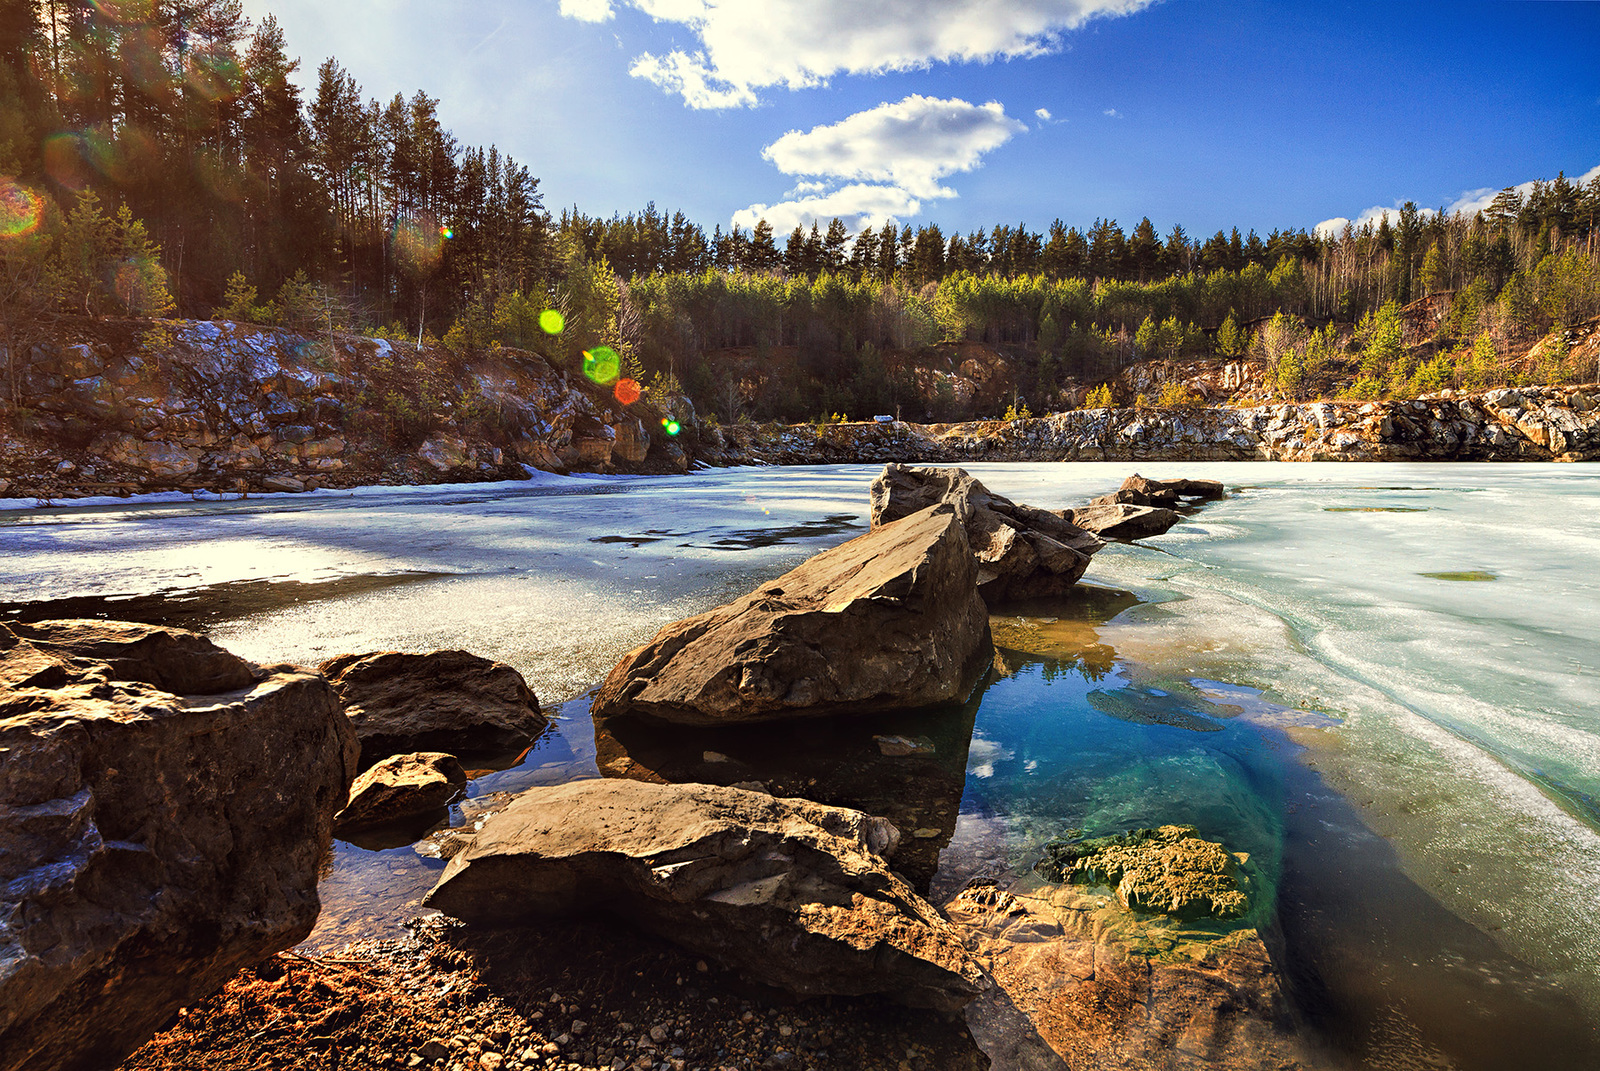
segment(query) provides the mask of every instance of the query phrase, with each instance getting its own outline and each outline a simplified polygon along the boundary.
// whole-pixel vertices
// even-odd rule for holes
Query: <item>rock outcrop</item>
[[[899,463],[956,465],[980,461],[1069,461],[1078,460],[1179,461],[1264,460],[1315,461],[1600,460],[1600,386],[1504,388],[1475,394],[1452,392],[1420,399],[1372,402],[1324,401],[1260,405],[1246,408],[1107,408],[1083,409],[1009,421],[977,421],[955,424],[914,423],[721,427],[701,436],[696,456],[710,464],[766,464]]]
[[[454,755],[496,756],[531,745],[549,726],[530,687],[512,666],[458,650],[442,650],[426,653],[384,652],[342,655],[321,663],[320,672],[333,685],[361,743],[361,762],[364,769],[386,757],[420,751],[446,751]]]
[[[95,622],[64,622],[0,629],[0,957],[0,1069],[46,1071],[113,1066],[162,1026],[177,1008],[203,996],[240,968],[303,940],[318,916],[317,876],[356,766],[356,738],[329,685],[316,675],[284,668],[253,673],[237,690],[206,694],[234,681],[237,663],[191,634]]]
[[[440,810],[458,798],[466,789],[468,776],[455,756],[438,752],[420,752],[388,757],[358,776],[350,789],[348,803],[336,818],[335,833],[343,834]]]
[[[962,935],[886,867],[899,837],[889,822],[851,810],[726,787],[591,780],[525,792],[507,809],[489,818],[470,845],[456,854],[424,903],[475,925],[505,925],[599,909],[724,963],[753,980],[801,995],[880,993],[914,1006],[956,1010],[984,988],[985,977],[962,945]]]
[[[923,468],[891,464],[874,480],[871,489],[871,522],[874,528],[938,504],[950,507],[962,524],[977,565],[976,585],[989,606],[1011,599],[1062,594],[1082,577],[1092,555],[1105,544],[1060,514],[1015,503],[990,491],[961,469]]]
[[[693,725],[726,725],[779,718],[918,708],[965,699],[989,658],[987,611],[975,585],[976,570],[962,525],[949,506],[921,510],[822,553],[734,602],[663,628],[650,643],[627,654],[606,678],[591,708],[598,719],[629,715]]]

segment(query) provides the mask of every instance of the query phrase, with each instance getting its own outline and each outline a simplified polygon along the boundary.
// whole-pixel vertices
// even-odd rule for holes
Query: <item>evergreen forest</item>
[[[626,373],[656,391],[681,391],[721,419],[788,419],[898,411],[940,418],[998,415],[964,412],[939,373],[938,347],[974,341],[999,350],[1021,369],[1013,402],[1040,412],[1084,400],[1084,390],[1141,358],[1256,357],[1281,395],[1376,398],[1509,383],[1593,380],[1596,372],[1569,359],[1565,331],[1600,314],[1600,176],[1583,185],[1561,176],[1501,192],[1483,212],[1449,214],[1409,204],[1376,223],[1320,236],[1299,228],[1200,235],[1107,219],[1030,229],[1024,222],[947,235],[936,222],[850,229],[838,218],[777,234],[770,225],[710,229],[656,204],[607,218],[548,208],[530,166],[491,146],[464,146],[439,122],[438,100],[423,92],[374,101],[333,58],[317,67],[314,93],[296,87],[299,63],[273,17],[252,26],[236,0],[0,0],[0,347],[9,355],[74,317],[213,318],[440,343],[460,357],[497,346],[531,349],[570,369],[596,344],[616,348]],[[1433,312],[1423,340],[1405,311],[1422,301]],[[538,318],[549,307],[564,314],[565,332],[546,335]]]

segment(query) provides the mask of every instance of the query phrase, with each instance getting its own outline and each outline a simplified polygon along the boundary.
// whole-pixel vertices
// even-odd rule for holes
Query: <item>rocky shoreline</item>
[[[176,1023],[129,1060],[128,1068],[183,1067],[208,1050],[207,1066],[686,1071],[690,1068],[942,1067],[1142,1066],[1180,1051],[1207,1067],[1301,1066],[1278,974],[1256,928],[1264,921],[1226,849],[1178,828],[1138,832],[1115,842],[1116,859],[1078,875],[978,880],[929,902],[927,846],[949,842],[973,723],[961,707],[978,665],[993,658],[985,601],[1063,593],[1103,543],[1059,512],[1009,502],[959,470],[889,467],[873,486],[873,528],[725,607],[671,626],[620,662],[595,713],[606,777],[527,791],[480,811],[472,826],[433,839],[450,862],[425,902],[459,921],[428,921],[410,942],[371,942],[334,957],[262,956],[304,937],[305,915],[269,940],[207,946],[217,924],[197,902],[161,971],[188,980],[190,959],[246,967],[209,998],[228,968],[150,999],[118,960],[175,926],[159,909],[115,914],[127,936],[100,948],[104,889],[141,904],[148,882],[185,885],[140,860],[201,837],[245,840],[272,804],[224,808],[220,819],[182,794],[193,773],[153,771],[171,805],[113,843],[101,836],[148,777],[96,773],[118,744],[226,712],[233,693],[293,677],[318,690],[317,718],[340,733],[339,792],[316,791],[294,857],[302,885],[326,856],[331,831],[442,807],[467,781],[453,755],[417,747],[494,750],[543,730],[537,700],[511,668],[459,652],[341,656],[312,671],[246,664],[192,633],[127,624],[52,622],[2,629],[0,709],[12,770],[35,771],[0,796],[0,838],[29,873],[8,957],[28,969],[0,979],[19,1013],[0,1025],[0,1068],[36,1071],[108,1058],[177,1010]],[[860,775],[784,784],[739,780],[739,763],[701,744],[737,749],[739,735],[825,718],[834,733],[902,694],[905,736],[867,728],[883,758]],[[1171,513],[1142,503],[1221,495],[1220,485],[1133,477],[1102,506]],[[104,1011],[51,1014],[53,994],[87,993],[133,1017],[115,1037],[95,1031]],[[63,765],[84,770],[64,842],[54,835]],[[204,732],[166,761],[206,767]],[[1057,854],[1098,859],[1112,848],[1068,841]],[[660,678],[659,695],[628,684],[635,665]],[[84,752],[74,727],[106,738]],[[823,745],[825,768],[852,753]],[[819,642],[841,645],[819,661],[807,654]],[[641,961],[652,950],[674,982]],[[883,999],[929,1013],[883,1011]],[[971,1033],[953,1016],[971,1004]],[[410,1018],[371,1014],[397,1004]],[[70,912],[72,933],[49,929]],[[719,772],[684,776],[698,762]]]
[[[35,344],[15,363],[0,433],[0,498],[42,501],[161,492],[260,494],[388,484],[456,483],[524,479],[532,472],[679,473],[693,466],[1103,460],[1462,461],[1579,461],[1600,458],[1600,386],[1548,386],[1445,393],[1416,400],[1080,409],[1037,417],[944,424],[893,421],[784,425],[701,421],[685,397],[645,395],[625,404],[607,387],[560,371],[536,353],[501,348],[464,358],[441,348],[341,335],[314,336],[221,321],[85,321],[60,342]]]

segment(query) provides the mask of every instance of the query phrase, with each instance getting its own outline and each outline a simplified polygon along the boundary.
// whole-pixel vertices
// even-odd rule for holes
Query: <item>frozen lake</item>
[[[1600,472],[1580,465],[1170,464],[1142,465],[1145,476],[1217,477],[1233,492],[1162,537],[1098,554],[1085,581],[1116,592],[1019,622],[996,619],[998,640],[1019,623],[1042,636],[985,686],[950,793],[954,827],[937,862],[936,893],[979,869],[1025,869],[1043,841],[1068,826],[1099,830],[1184,821],[1249,848],[1278,897],[1284,943],[1300,967],[1308,1014],[1368,1066],[1536,1067],[1593,1054],[1600,1003],[1600,597]],[[0,509],[0,612],[61,615],[134,609],[209,630],[221,644],[256,661],[313,663],[342,652],[457,646],[517,665],[547,706],[564,703],[563,718],[523,769],[480,778],[475,792],[600,772],[582,696],[618,658],[666,622],[713,606],[866,528],[871,466],[718,470],[671,478],[547,478],[515,484],[369,490],[231,501],[118,502],[53,509]],[[1042,507],[1070,506],[1116,487],[1133,465],[1080,463],[968,466],[996,492]],[[407,850],[340,849],[349,888],[426,889],[434,871]]]

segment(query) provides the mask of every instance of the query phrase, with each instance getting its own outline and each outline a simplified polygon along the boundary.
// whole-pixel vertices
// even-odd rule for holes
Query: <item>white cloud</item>
[[[1051,112],[1046,108],[1041,107],[1036,109],[1034,115],[1040,120],[1044,122],[1049,122],[1052,118]]]
[[[757,103],[757,90],[778,85],[793,89],[818,85],[837,74],[874,74],[923,68],[934,63],[977,62],[1034,56],[1059,50],[1062,34],[1094,18],[1130,14],[1150,5],[1155,0],[876,0],[866,3],[856,0],[621,0],[659,21],[684,25],[699,39],[700,49],[640,54],[630,72],[681,96],[693,108],[722,108]],[[562,0],[561,12],[582,18],[603,8],[609,16],[610,0]]]
[[[756,204],[734,213],[732,223],[750,229],[763,218],[771,225],[780,240],[796,226],[808,227],[814,223],[825,225],[837,216],[854,233],[867,226],[878,226],[887,221],[913,216],[921,211],[921,201],[902,188],[886,185],[854,183],[826,193],[795,198],[770,205]]]
[[[925,200],[958,196],[939,180],[980,166],[983,156],[1028,127],[1007,115],[999,102],[976,105],[960,99],[942,99],[913,95],[895,103],[885,103],[832,124],[787,133],[765,148],[762,155],[784,173],[801,179],[785,200],[773,205],[756,204],[734,215],[734,222],[747,227],[764,217],[778,231],[839,217],[855,229],[917,214]]]
[[[1106,117],[1114,119],[1120,119],[1124,118],[1123,114],[1114,108],[1110,108],[1105,110],[1103,113]]]
[[[960,99],[943,99],[912,95],[897,103],[885,103],[830,125],[818,126],[806,132],[791,131],[767,147],[762,154],[786,174],[893,184],[920,198],[953,197],[955,192],[938,184],[942,177],[976,168],[986,154],[1027,129],[1023,123],[1007,116],[998,101],[978,106]]]
[[[1353,221],[1346,217],[1334,217],[1317,224],[1313,232],[1325,237],[1338,235],[1348,223],[1358,231],[1369,222],[1375,226],[1387,215],[1391,226],[1398,224],[1400,202],[1396,202],[1394,207],[1374,206],[1359,214]],[[1443,210],[1446,215],[1464,214],[1469,217],[1487,209],[1502,188],[1484,187],[1463,192]],[[1576,184],[1585,184],[1600,176],[1600,164],[1572,180]],[[1529,180],[1512,187],[1525,198],[1533,188],[1536,180]],[[1421,209],[1421,215],[1428,216],[1435,214],[1435,209]]]
[[[561,15],[581,21],[599,23],[611,19],[614,14],[609,0],[560,0],[559,10]]]

